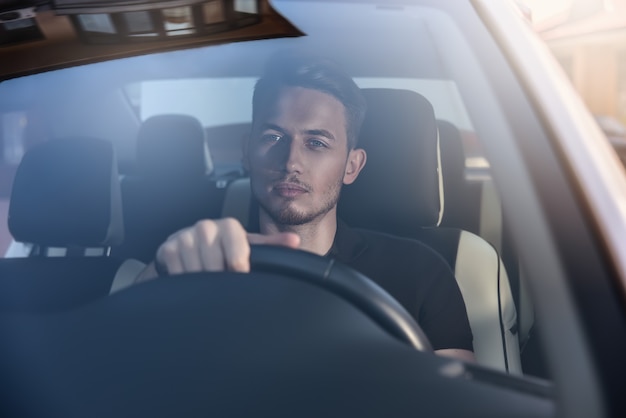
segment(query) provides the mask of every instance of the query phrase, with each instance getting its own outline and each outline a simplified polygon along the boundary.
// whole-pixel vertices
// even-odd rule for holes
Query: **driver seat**
[[[506,270],[495,247],[476,234],[462,229],[440,227],[446,201],[441,165],[441,153],[439,145],[439,130],[433,107],[427,99],[414,91],[377,88],[362,90],[369,108],[359,138],[359,146],[366,150],[368,157],[367,163],[356,182],[343,188],[338,210],[339,216],[352,226],[379,231],[422,241],[441,254],[453,270],[466,305],[468,317],[474,338],[474,350],[478,363],[513,373],[521,373],[521,366],[517,328],[517,314]]]

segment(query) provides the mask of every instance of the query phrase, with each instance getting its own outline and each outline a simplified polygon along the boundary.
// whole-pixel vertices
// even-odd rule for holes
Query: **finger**
[[[201,258],[200,246],[196,239],[196,235],[193,229],[189,229],[178,235],[177,239],[178,249],[184,272],[197,272],[202,271],[203,268]]]
[[[161,277],[166,276],[170,275],[169,274],[167,266],[157,260],[155,260],[154,264],[154,268],[156,272],[156,275]]]
[[[278,245],[283,246],[291,248],[298,248],[301,241],[299,236],[294,233],[286,232],[284,233],[280,233],[268,235],[256,234],[248,234],[248,240],[250,244],[255,244]]]
[[[224,271],[224,256],[221,247],[217,241],[218,229],[216,223],[213,221],[203,221],[198,223],[194,226],[197,235],[198,251],[203,271]]]
[[[227,218],[220,221],[219,227],[221,231],[220,238],[220,242],[227,270],[238,272],[250,272],[250,248],[246,231],[240,223],[234,219]]]
[[[157,266],[165,267],[167,274],[180,274],[184,272],[183,264],[179,254],[177,244],[175,240],[168,240],[157,249],[156,260]],[[160,269],[156,268],[158,272]]]

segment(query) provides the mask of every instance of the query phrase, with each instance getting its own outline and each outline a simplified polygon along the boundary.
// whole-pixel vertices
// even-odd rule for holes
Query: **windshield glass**
[[[7,227],[12,180],[23,155],[38,144],[68,138],[100,138],[111,142],[115,150],[121,182],[127,238],[147,215],[139,216],[135,222],[129,220],[141,203],[140,194],[127,192],[147,174],[141,170],[140,139],[146,122],[164,115],[185,115],[197,120],[203,130],[207,147],[203,179],[222,199],[231,184],[249,176],[243,164],[242,141],[249,137],[252,114],[252,96],[255,84],[277,52],[300,51],[333,59],[340,64],[362,90],[405,91],[434,112],[433,124],[435,131],[432,159],[424,163],[420,154],[407,167],[414,178],[384,181],[390,191],[403,181],[426,182],[416,170],[435,181],[427,186],[437,193],[433,206],[436,212],[428,227],[439,225],[464,229],[489,243],[489,249],[508,251],[511,245],[504,233],[500,200],[492,181],[489,162],[482,146],[483,135],[505,141],[515,138],[505,109],[468,36],[452,17],[431,7],[414,6],[383,8],[362,5],[328,4],[338,15],[358,14],[359,20],[342,23],[326,18],[328,11],[316,3],[301,7],[287,2],[284,9],[307,37],[251,41],[140,56],[75,67],[6,81],[0,84],[0,106],[2,141],[0,167],[5,174],[0,189],[0,253],[7,257],[28,256],[33,248],[29,242],[15,242]],[[410,114],[398,123],[420,121],[415,127],[409,123],[408,138],[393,138],[397,123],[377,132],[381,144],[404,140],[419,144],[422,139],[421,114]],[[174,182],[178,174],[152,167],[163,184]],[[164,168],[177,159],[175,146],[169,150],[161,164]],[[507,338],[516,339],[514,313],[506,327]],[[392,171],[398,158],[379,161],[383,172]],[[512,257],[510,277],[518,277],[516,259]],[[377,155],[372,150],[368,158],[374,167]],[[509,368],[508,363],[498,360],[500,368]],[[514,98],[529,106],[521,94]],[[401,200],[390,200],[389,205],[401,205]],[[484,356],[486,364],[497,362]],[[373,199],[384,202],[384,198],[373,195]],[[502,55],[496,52],[496,59],[502,62]],[[408,216],[418,216],[417,209]],[[409,226],[399,232],[412,231]],[[407,192],[415,191],[409,184]],[[165,238],[176,231],[168,231]]]

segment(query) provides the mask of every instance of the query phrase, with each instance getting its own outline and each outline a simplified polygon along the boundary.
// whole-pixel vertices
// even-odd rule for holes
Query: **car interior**
[[[16,174],[9,215],[9,226],[15,239],[32,244],[30,257],[6,259],[0,265],[3,289],[0,309],[5,313],[60,313],[83,307],[83,326],[97,324],[98,302],[127,285],[118,285],[139,273],[137,268],[123,269],[124,260],[135,258],[147,262],[165,236],[200,219],[206,208],[205,201],[212,202],[215,216],[232,216],[249,223],[250,194],[248,178],[244,176],[228,182],[212,179],[204,132],[194,118],[176,115],[149,118],[139,131],[136,175],[119,178],[112,143],[93,138],[72,138],[47,141],[27,152]],[[440,161],[446,161],[433,108],[427,99],[415,92],[395,89],[363,89],[369,108],[359,144],[371,155],[367,167],[355,184],[345,189],[340,200],[340,218],[350,220],[351,225],[421,240],[439,251],[454,271],[465,301],[474,337],[474,350],[479,365],[514,374],[522,374],[517,313],[506,271],[496,248],[475,234],[459,228],[437,226],[445,211],[445,175]],[[419,336],[420,330],[409,332],[414,323],[410,318],[398,327],[398,319],[409,315],[394,302],[383,299],[370,289],[370,282],[354,290],[355,278],[336,269],[324,284],[333,283],[332,294],[339,294],[379,323],[391,336],[423,350],[427,349]],[[310,260],[279,254],[280,261],[268,261],[277,256],[271,253],[252,261],[255,271],[273,274],[279,271],[292,277],[310,277],[316,270],[327,271],[329,266],[314,267]],[[105,336],[115,339],[127,338],[129,333],[145,326],[131,323],[125,326],[103,327]],[[45,342],[54,348],[58,337],[74,339],[61,323],[46,323],[45,327],[54,330],[54,339]],[[79,403],[81,412],[90,411],[99,402],[85,392],[85,403]],[[99,368],[97,385],[105,385],[115,377]],[[158,147],[142,155],[142,141],[158,142]],[[526,390],[546,396],[550,393],[547,386],[539,385]],[[145,205],[134,204],[130,216],[124,206],[139,196]],[[182,210],[176,210],[185,193],[192,196]],[[306,288],[306,306],[317,306]],[[139,383],[154,393],[155,389],[143,377]],[[388,311],[399,309],[394,321],[388,321]],[[290,290],[291,303],[304,303]],[[41,222],[56,213],[54,224]],[[120,404],[113,402],[107,412],[116,411]],[[174,207],[169,208],[154,202],[172,202]],[[336,311],[331,311],[348,319],[352,314]],[[76,201],[85,201],[85,195],[90,205],[74,205]],[[158,227],[161,235],[145,233]],[[179,291],[162,289],[170,297]],[[159,333],[171,335],[172,330],[159,329]],[[253,402],[256,412],[265,407]],[[74,212],[64,211],[68,205],[75,208]],[[230,289],[240,297],[241,289]],[[57,370],[49,370],[50,376],[56,376]],[[487,375],[486,381],[494,380],[494,375]],[[159,196],[150,201],[150,192]],[[326,311],[330,302],[322,301]],[[218,209],[214,202],[224,202]]]
[[[108,294],[123,260],[136,259],[148,264],[167,236],[204,218],[233,216],[247,225],[250,205],[249,182],[245,176],[230,182],[212,178],[211,162],[204,131],[196,118],[183,115],[162,115],[148,118],[138,132],[136,172],[119,180],[111,144],[94,139],[78,138],[48,141],[30,151],[17,172],[9,214],[9,227],[16,240],[34,245],[30,255],[41,263],[41,274],[27,277],[43,280],[55,263],[71,270],[57,274],[78,284],[85,267],[76,264],[72,255],[86,255],[87,248],[104,248],[103,257],[81,257],[81,262],[107,264],[114,269],[99,269],[103,277],[90,279],[93,290],[83,293],[83,300],[68,301],[66,286],[81,294],[80,287],[68,283],[54,291],[22,280],[4,281],[6,285],[19,287],[24,298],[7,300],[5,309],[15,309],[15,303],[34,303],[32,311],[69,309]],[[368,164],[355,184],[344,189],[340,202],[339,216],[354,226],[420,240],[438,251],[454,271],[465,301],[474,336],[475,354],[480,364],[513,373],[522,373],[517,313],[506,269],[495,247],[474,233],[462,229],[439,225],[445,213],[446,182],[451,185],[454,170],[462,172],[463,167],[442,168],[442,161],[452,162],[441,143],[439,128],[432,105],[419,93],[396,89],[363,89],[369,109],[359,143],[370,155]],[[69,203],[85,197],[85,190],[102,192],[102,196],[88,199],[93,205],[76,207],[76,213],[63,213]],[[109,234],[117,230],[117,236],[82,240],[80,235],[89,232],[85,225],[98,226]],[[6,277],[21,277],[11,272],[23,265],[33,268],[31,259],[13,259],[14,266],[2,264]],[[66,257],[46,257],[51,248],[65,248]],[[38,184],[42,165],[47,166],[46,184]],[[52,225],[42,222],[51,213],[58,213],[57,221]],[[62,190],[68,195],[61,198],[50,190]],[[75,158],[75,168],[67,164],[70,158]],[[29,302],[28,292],[33,292],[33,299]],[[108,145],[107,154],[100,150]],[[14,290],[2,293],[12,296]]]
[[[280,7],[298,24],[285,38],[190,45],[179,49],[174,41],[156,52],[145,43],[137,54],[125,51],[111,60],[8,79],[0,83],[1,168],[12,184],[1,189],[0,201],[7,207],[6,228],[12,240],[0,262],[0,329],[14,344],[0,346],[0,365],[13,380],[0,381],[2,407],[24,416],[199,415],[274,415],[320,416],[331,403],[341,415],[377,416],[436,410],[439,415],[500,416],[504,411],[522,416],[553,416],[555,392],[538,330],[543,325],[529,291],[509,220],[513,212],[505,207],[490,164],[495,152],[484,152],[483,141],[506,131],[501,143],[512,138],[505,106],[492,111],[500,96],[482,85],[489,78],[454,21],[433,6],[373,8],[355,4],[360,21],[326,19],[322,7],[299,8],[288,1]],[[171,234],[204,218],[234,217],[247,227],[253,221],[249,178],[241,164],[241,144],[250,129],[252,88],[269,56],[284,49],[301,49],[339,61],[361,86],[368,108],[358,145],[368,152],[367,164],[354,185],[343,187],[338,208],[339,217],[351,226],[421,241],[440,254],[454,274],[464,299],[474,339],[476,365],[434,356],[422,331],[405,309],[370,280],[350,269],[310,254],[274,248],[252,248],[252,274],[208,273],[166,277],[133,286],[134,279],[154,258],[157,248]],[[441,401],[444,391],[456,402]],[[407,55],[406,38],[414,39]]]
[[[428,342],[405,310],[366,278],[309,254],[255,247],[252,258],[257,284],[251,287],[248,280],[209,280],[201,275],[173,278],[126,289],[114,289],[125,272],[121,267],[130,253],[141,254],[145,247],[154,247],[154,241],[132,241],[137,247],[121,246],[124,196],[111,143],[90,137],[47,141],[27,153],[17,173],[10,208],[9,227],[17,239],[33,244],[30,256],[1,264],[3,289],[2,312],[7,313],[58,313],[40,322],[27,315],[0,323],[19,344],[29,340],[18,329],[33,329],[48,353],[37,366],[45,372],[42,387],[30,391],[44,400],[34,411],[50,408],[50,397],[42,392],[46,382],[66,382],[68,372],[72,381],[88,381],[90,388],[106,389],[114,382],[126,394],[136,385],[142,386],[142,396],[159,397],[159,402],[136,403],[123,396],[105,404],[89,390],[80,390],[72,410],[60,409],[59,415],[80,413],[164,413],[158,408],[198,404],[192,382],[182,378],[183,394],[166,391],[155,381],[178,381],[182,369],[193,367],[196,373],[216,373],[214,360],[229,366],[217,373],[242,373],[264,355],[266,363],[288,374],[274,380],[283,391],[296,373],[311,375],[310,367],[319,368],[308,384],[318,388],[332,368],[340,367],[354,379],[363,364],[390,354],[360,349],[360,354],[349,364],[320,366],[315,359],[305,367],[287,354],[291,349],[303,353],[321,349],[298,331],[326,341],[326,348],[341,353],[345,337],[354,343],[372,337],[428,351]],[[372,154],[368,171],[341,196],[340,216],[362,227],[423,240],[439,250],[455,272],[468,309],[478,364],[501,372],[497,373],[467,365],[454,372],[454,362],[441,365],[445,377],[469,375],[491,388],[502,372],[522,374],[514,305],[506,273],[495,248],[473,233],[449,227],[438,227],[443,205],[438,126],[431,104],[422,96],[411,91],[388,89],[364,89],[369,106],[360,145]],[[69,340],[80,352],[117,354],[117,350],[103,341],[127,341],[135,348],[143,347],[150,353],[146,358],[133,353],[117,366],[87,355],[72,358],[80,367],[61,370],[54,359],[64,359],[63,347]],[[214,318],[206,335],[223,337],[239,354],[212,349],[210,356],[179,345],[190,338],[203,347],[212,339],[187,336],[196,326],[180,327],[180,323],[192,324],[200,318]],[[226,202],[249,214],[249,180],[244,176],[217,190],[225,196],[222,216],[230,216]],[[258,389],[263,383],[253,376],[248,383],[257,395],[250,397],[236,413],[262,413],[271,407]],[[177,354],[170,365],[159,369],[159,379],[145,373],[133,374],[129,363],[142,367],[162,354],[161,349]],[[184,173],[210,182],[210,173],[205,171],[207,153],[193,152],[185,162],[198,168]],[[312,400],[298,391],[284,407],[291,413],[314,416],[316,409],[300,410],[300,404],[311,404]],[[549,385],[519,381],[522,392],[544,400],[551,395]],[[255,337],[261,341],[254,348],[247,346],[250,328],[282,330],[280,338]],[[286,295],[294,316],[285,317],[280,310],[262,309]],[[179,122],[178,132],[192,132],[197,120],[167,116],[162,119]],[[64,206],[86,196],[85,189],[90,190],[90,203],[65,216]],[[36,224],[43,212],[60,214],[53,227]],[[360,390],[370,390],[385,377],[371,375],[360,382]],[[381,370],[394,370],[406,359],[402,351],[391,354],[399,364],[380,363]],[[172,316],[169,308],[179,297],[185,299],[185,309]],[[529,399],[516,399],[518,392],[500,394],[502,400],[514,405]],[[349,411],[371,414],[377,411],[366,401]],[[65,312],[80,312],[78,321],[69,326],[62,319]],[[211,404],[210,411],[233,411],[231,403]],[[481,259],[482,271],[474,272],[466,258]],[[389,192],[388,184],[413,178],[419,178]],[[245,332],[229,333],[229,328],[247,320]],[[540,402],[526,409],[541,415],[547,406]],[[184,143],[177,135],[161,135],[161,146],[169,140]],[[401,200],[403,205],[380,205],[380,201]],[[398,163],[391,171],[384,162],[391,158]],[[20,359],[10,352],[7,358],[19,366]],[[7,403],[21,409],[19,396]],[[349,351],[339,357],[354,356],[354,348],[343,347]],[[64,200],[49,192],[63,189]],[[224,315],[239,319],[235,321],[219,321]],[[314,397],[329,396],[316,388]],[[190,286],[175,286],[178,278]],[[148,349],[145,345],[158,344],[159,350]],[[84,229],[85,221],[99,228]],[[95,370],[97,379],[84,375]],[[418,119],[402,117],[407,114],[419,115]],[[384,130],[388,142],[379,141]],[[374,333],[370,320],[380,327]],[[40,180],[44,166],[46,182]],[[329,388],[342,384],[337,379]],[[116,383],[123,374],[125,383]],[[314,313],[324,306],[324,314]],[[102,304],[107,296],[112,302]]]

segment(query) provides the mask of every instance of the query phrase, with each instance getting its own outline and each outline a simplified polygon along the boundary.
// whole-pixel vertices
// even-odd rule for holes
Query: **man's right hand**
[[[198,222],[191,227],[183,229],[173,234],[158,248],[155,261],[159,266],[159,271],[165,271],[169,274],[178,274],[205,271],[223,271],[250,272],[250,244],[256,244],[279,245],[298,249],[300,242],[299,236],[293,233],[280,233],[269,235],[247,233],[237,219],[229,218],[215,220],[203,220]]]

